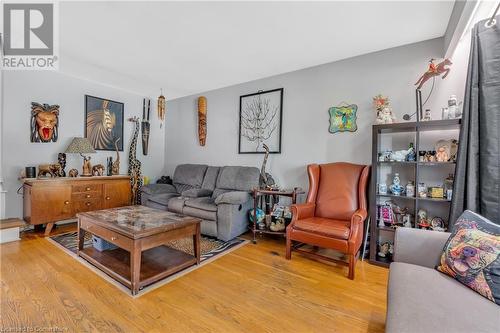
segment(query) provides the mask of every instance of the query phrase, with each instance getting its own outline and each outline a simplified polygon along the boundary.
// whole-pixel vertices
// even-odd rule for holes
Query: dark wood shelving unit
[[[382,232],[389,235],[394,234],[395,229],[387,226],[379,227],[377,219],[377,202],[385,197],[389,200],[400,200],[407,203],[411,202],[413,209],[409,209],[414,218],[413,223],[415,226],[417,213],[422,204],[426,203],[430,203],[449,206],[451,200],[430,197],[424,198],[418,197],[417,189],[415,189],[416,196],[410,197],[403,195],[398,196],[389,193],[385,194],[378,194],[377,187],[380,167],[385,166],[403,168],[413,168],[412,174],[416,188],[420,180],[420,172],[422,168],[454,167],[455,162],[429,162],[407,161],[378,161],[378,155],[381,146],[380,135],[384,134],[401,133],[415,133],[415,138],[414,145],[417,156],[420,149],[420,136],[423,131],[460,130],[461,119],[449,119],[445,120],[440,120],[373,125],[372,132],[372,163],[370,193],[370,201],[369,205],[370,213],[370,263],[381,266],[388,267],[392,260],[378,256],[378,247],[379,233]]]

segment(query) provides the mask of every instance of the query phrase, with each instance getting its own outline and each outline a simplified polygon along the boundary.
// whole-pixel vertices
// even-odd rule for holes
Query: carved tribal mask
[[[56,142],[58,138],[58,125],[59,105],[55,105],[41,104],[32,102],[31,111],[31,142]]]

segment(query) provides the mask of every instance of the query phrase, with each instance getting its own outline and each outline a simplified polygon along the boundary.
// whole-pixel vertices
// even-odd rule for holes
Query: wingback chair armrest
[[[354,225],[353,224],[361,222],[361,224],[364,222],[367,217],[367,211],[364,209],[359,209],[355,211],[351,218],[351,229]]]
[[[362,240],[363,230],[363,226],[364,222],[367,217],[367,211],[364,209],[359,209],[355,211],[351,218],[349,239],[348,242],[349,250],[352,252],[356,252],[360,245]]]
[[[291,205],[292,215],[292,222],[299,219],[303,219],[313,217],[315,212],[315,206],[317,206],[313,203],[305,203],[301,204],[295,204]]]

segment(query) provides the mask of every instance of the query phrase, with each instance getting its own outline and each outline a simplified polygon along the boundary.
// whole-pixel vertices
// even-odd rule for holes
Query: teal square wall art
[[[354,104],[347,105],[343,105],[331,107],[328,111],[330,119],[330,123],[329,130],[330,133],[344,132],[346,131],[351,132],[355,132],[357,129],[356,118],[357,120],[357,111],[358,107]]]

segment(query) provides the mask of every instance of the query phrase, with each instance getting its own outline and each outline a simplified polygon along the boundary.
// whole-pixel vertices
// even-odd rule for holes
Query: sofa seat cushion
[[[168,201],[172,198],[177,197],[180,195],[177,193],[160,193],[162,194],[152,195],[149,199],[149,200],[162,205],[166,206],[168,205]]]
[[[293,227],[298,230],[312,233],[334,238],[348,240],[350,231],[349,225],[350,225],[349,221],[343,221],[324,218],[316,217],[311,217],[313,218],[302,219],[295,221]]]
[[[390,267],[388,291],[388,302],[386,324],[386,333],[421,332],[497,332],[500,325],[500,307],[492,302],[474,292],[452,278],[433,269],[405,263],[393,262]]]
[[[202,197],[198,198],[190,198],[185,201],[185,206],[213,212],[217,212],[217,206],[215,203],[214,199],[210,197]]]
[[[185,206],[183,210],[182,214],[185,215],[202,219],[203,220],[212,221],[216,221],[217,219],[217,212],[215,211],[209,211],[197,208]]]

